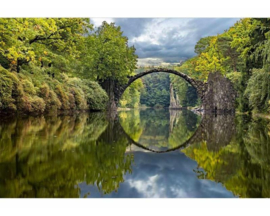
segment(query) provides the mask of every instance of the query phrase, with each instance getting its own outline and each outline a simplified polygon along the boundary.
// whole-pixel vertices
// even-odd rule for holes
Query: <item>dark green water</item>
[[[201,117],[189,111],[148,110],[119,111],[118,119],[108,120],[103,113],[84,113],[71,115],[30,117],[31,116],[0,118],[0,197],[4,198],[13,197],[100,197],[106,198],[117,197],[251,197],[270,197],[270,122],[263,119],[252,119],[242,116],[209,116]]]

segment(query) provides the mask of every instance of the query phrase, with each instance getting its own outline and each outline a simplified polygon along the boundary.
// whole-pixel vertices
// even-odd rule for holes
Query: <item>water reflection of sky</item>
[[[125,181],[121,183],[118,192],[114,192],[110,194],[103,195],[98,191],[97,187],[83,183],[80,184],[81,192],[82,197],[90,191],[90,195],[87,197],[96,197],[121,198],[119,197],[128,198],[170,198],[179,197],[187,198],[191,197],[202,198],[229,198],[235,196],[221,184],[208,180],[202,179],[198,179],[196,174],[193,170],[197,168],[197,163],[187,157],[181,152],[180,151],[162,154],[142,152],[134,152],[134,162],[132,172],[132,174],[125,175]]]

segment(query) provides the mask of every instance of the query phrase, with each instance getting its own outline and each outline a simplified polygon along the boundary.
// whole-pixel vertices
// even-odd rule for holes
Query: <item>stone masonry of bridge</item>
[[[108,111],[116,110],[120,99],[125,90],[136,80],[144,76],[152,73],[156,73],[160,72],[174,74],[181,77],[185,80],[197,90],[198,97],[200,98],[202,103],[202,107],[205,112],[224,113],[233,113],[235,109],[235,105],[236,93],[230,80],[225,77],[219,72],[210,73],[207,82],[203,82],[192,78],[183,73],[179,72],[175,70],[163,68],[156,68],[128,77],[128,82],[125,84],[120,84],[112,80],[108,80],[100,84],[105,90],[109,96]]]

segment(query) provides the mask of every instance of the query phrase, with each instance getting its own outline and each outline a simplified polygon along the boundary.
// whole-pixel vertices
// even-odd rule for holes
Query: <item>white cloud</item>
[[[166,197],[166,192],[165,188],[161,187],[160,186],[157,182],[159,176],[158,174],[153,176],[148,177],[148,179],[143,181],[141,180],[132,180],[134,179],[127,180],[127,182],[130,186],[132,188],[136,188],[136,190],[146,198],[155,198]]]
[[[103,21],[106,21],[108,23],[114,22],[114,19],[112,18],[90,18],[91,23],[93,23],[95,27],[97,27],[101,26]]]
[[[178,29],[177,34],[173,35],[174,38],[179,38],[187,36],[190,32],[184,29],[181,29],[181,27],[185,27],[190,19],[181,19],[181,21],[178,19],[161,19],[157,18],[159,19],[154,19],[149,23],[147,23],[145,28],[144,33],[137,37],[132,38],[131,42],[135,43],[136,42],[146,42],[146,43],[158,45],[162,45],[161,42],[165,40],[168,36],[167,34],[175,29]]]

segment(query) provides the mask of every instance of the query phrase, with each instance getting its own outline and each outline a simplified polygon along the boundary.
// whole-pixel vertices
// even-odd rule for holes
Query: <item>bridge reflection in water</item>
[[[229,144],[232,138],[235,134],[235,116],[230,114],[218,115],[212,115],[206,114],[202,116],[202,119],[198,126],[194,132],[188,139],[174,147],[164,150],[158,150],[152,149],[141,143],[131,138],[129,134],[125,131],[123,127],[119,126],[118,130],[125,135],[129,143],[134,145],[145,150],[156,153],[164,153],[182,149],[187,147],[193,144],[201,142],[207,142],[209,150],[213,150],[216,151],[221,148]],[[175,110],[170,110],[170,115],[171,119],[177,117],[175,116],[180,112]],[[170,132],[174,131],[173,130],[173,123],[170,124]],[[115,125],[119,124],[119,119],[114,122]]]
[[[270,152],[269,121],[259,119],[249,119],[242,116],[222,115],[213,116],[207,115],[201,117],[189,112],[174,112],[149,110],[137,112],[119,112],[119,116],[114,119],[107,119],[103,113],[50,116],[28,117],[14,117],[0,121],[0,197],[118,197],[231,197],[235,196],[246,197],[270,197]]]

